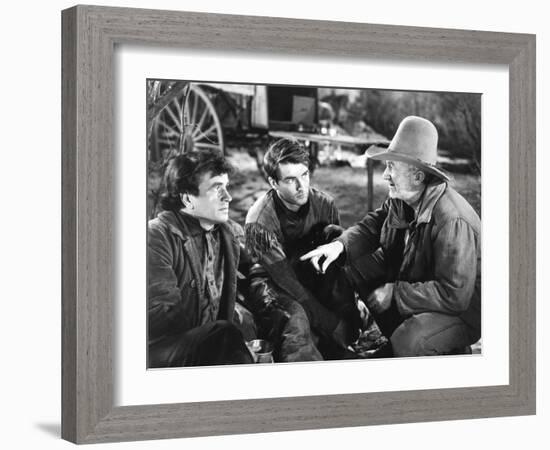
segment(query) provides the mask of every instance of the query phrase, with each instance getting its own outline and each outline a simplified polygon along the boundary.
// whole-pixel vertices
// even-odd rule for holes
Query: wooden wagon
[[[149,80],[147,84],[148,104],[148,160],[153,164],[160,164],[172,156],[186,151],[213,148],[225,153],[226,147],[245,147],[256,160],[259,169],[263,174],[263,156],[271,141],[280,138],[299,139],[310,152],[312,171],[318,162],[318,150],[324,146],[340,146],[353,147],[360,153],[372,145],[387,145],[387,141],[379,137],[357,137],[335,132],[333,127],[334,113],[329,103],[319,101],[319,89],[315,87],[275,85],[228,84],[162,80]],[[372,163],[366,160],[368,209],[372,209]]]

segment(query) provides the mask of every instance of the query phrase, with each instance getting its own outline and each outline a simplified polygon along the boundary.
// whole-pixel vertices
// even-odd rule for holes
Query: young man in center
[[[281,361],[304,361],[343,357],[346,347],[357,338],[361,321],[354,294],[341,269],[337,267],[321,275],[299,260],[299,256],[324,242],[329,242],[341,232],[339,216],[332,197],[310,186],[309,155],[306,149],[297,141],[281,138],[270,147],[264,158],[264,166],[271,189],[252,206],[247,215],[245,227],[246,248],[252,260],[250,306],[260,323],[268,323],[271,329],[265,331],[274,342],[276,358]],[[271,315],[282,310],[286,315],[288,321],[278,321]],[[267,298],[271,300],[271,305],[265,305]]]

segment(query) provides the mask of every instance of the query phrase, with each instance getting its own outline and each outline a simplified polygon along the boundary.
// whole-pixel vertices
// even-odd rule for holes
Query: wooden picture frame
[[[366,425],[535,414],[535,35],[319,21],[87,6],[76,6],[62,12],[62,132],[62,233],[62,437],[76,443],[87,443],[358,426]],[[509,145],[510,275],[509,284],[509,384],[496,386],[261,399],[115,407],[113,400],[113,314],[114,310],[113,215],[113,161],[115,149],[113,134],[113,56],[115,44],[144,44],[166,47],[250,51],[291,55],[304,54],[330,58],[351,57],[380,57],[401,60],[507,65],[509,70]]]

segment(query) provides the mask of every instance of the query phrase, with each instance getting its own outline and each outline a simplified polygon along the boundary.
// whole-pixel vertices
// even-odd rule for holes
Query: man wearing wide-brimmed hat
[[[466,200],[447,184],[449,177],[436,166],[438,134],[435,126],[428,120],[410,115],[401,122],[392,141],[387,149],[367,152],[372,159],[387,161],[383,177],[389,187],[389,197],[380,208],[369,214],[360,222],[347,230],[336,240],[304,255],[302,259],[309,259],[317,270],[322,272],[345,253],[345,271],[391,344],[384,355],[409,356],[462,353],[480,338],[481,320],[481,227],[480,218]]]

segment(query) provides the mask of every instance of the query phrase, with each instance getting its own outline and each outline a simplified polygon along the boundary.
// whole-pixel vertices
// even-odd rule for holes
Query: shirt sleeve
[[[299,301],[303,301],[311,295],[301,284],[298,280],[294,271],[288,260],[281,243],[277,236],[271,231],[259,224],[255,223],[253,224],[247,224],[245,229],[246,241],[246,247],[253,263],[258,263],[263,266],[275,283],[293,297]]]
[[[350,263],[357,260],[366,253],[372,253],[380,247],[380,236],[383,224],[388,214],[389,206],[389,199],[381,207],[374,211],[367,214],[360,222],[344,231],[338,239],[344,246],[347,262]]]
[[[339,212],[335,205],[334,201],[332,200],[330,201],[329,210],[329,223],[332,224],[340,226],[341,222]]]
[[[318,325],[323,329],[332,331],[337,326],[338,321],[333,314],[320,304],[306,288],[301,284],[284,251],[282,244],[276,235],[261,225],[256,223],[250,223],[245,226],[246,247],[253,263],[259,263],[266,270],[274,284],[284,291],[286,294],[300,303],[305,307],[306,311],[314,309],[316,320],[319,320],[319,324],[313,323],[312,326]]]
[[[438,232],[433,243],[434,265],[434,280],[413,283],[402,281],[397,281],[394,286],[394,298],[401,313],[406,316],[425,312],[440,312],[457,316],[468,309],[474,290],[478,269],[477,236],[473,228],[467,222],[460,218],[456,218],[445,223]]]
[[[185,328],[185,316],[181,299],[181,292],[177,284],[177,278],[173,268],[173,262],[174,254],[172,246],[165,234],[158,228],[150,226],[148,232],[148,328],[149,338],[153,338]]]

